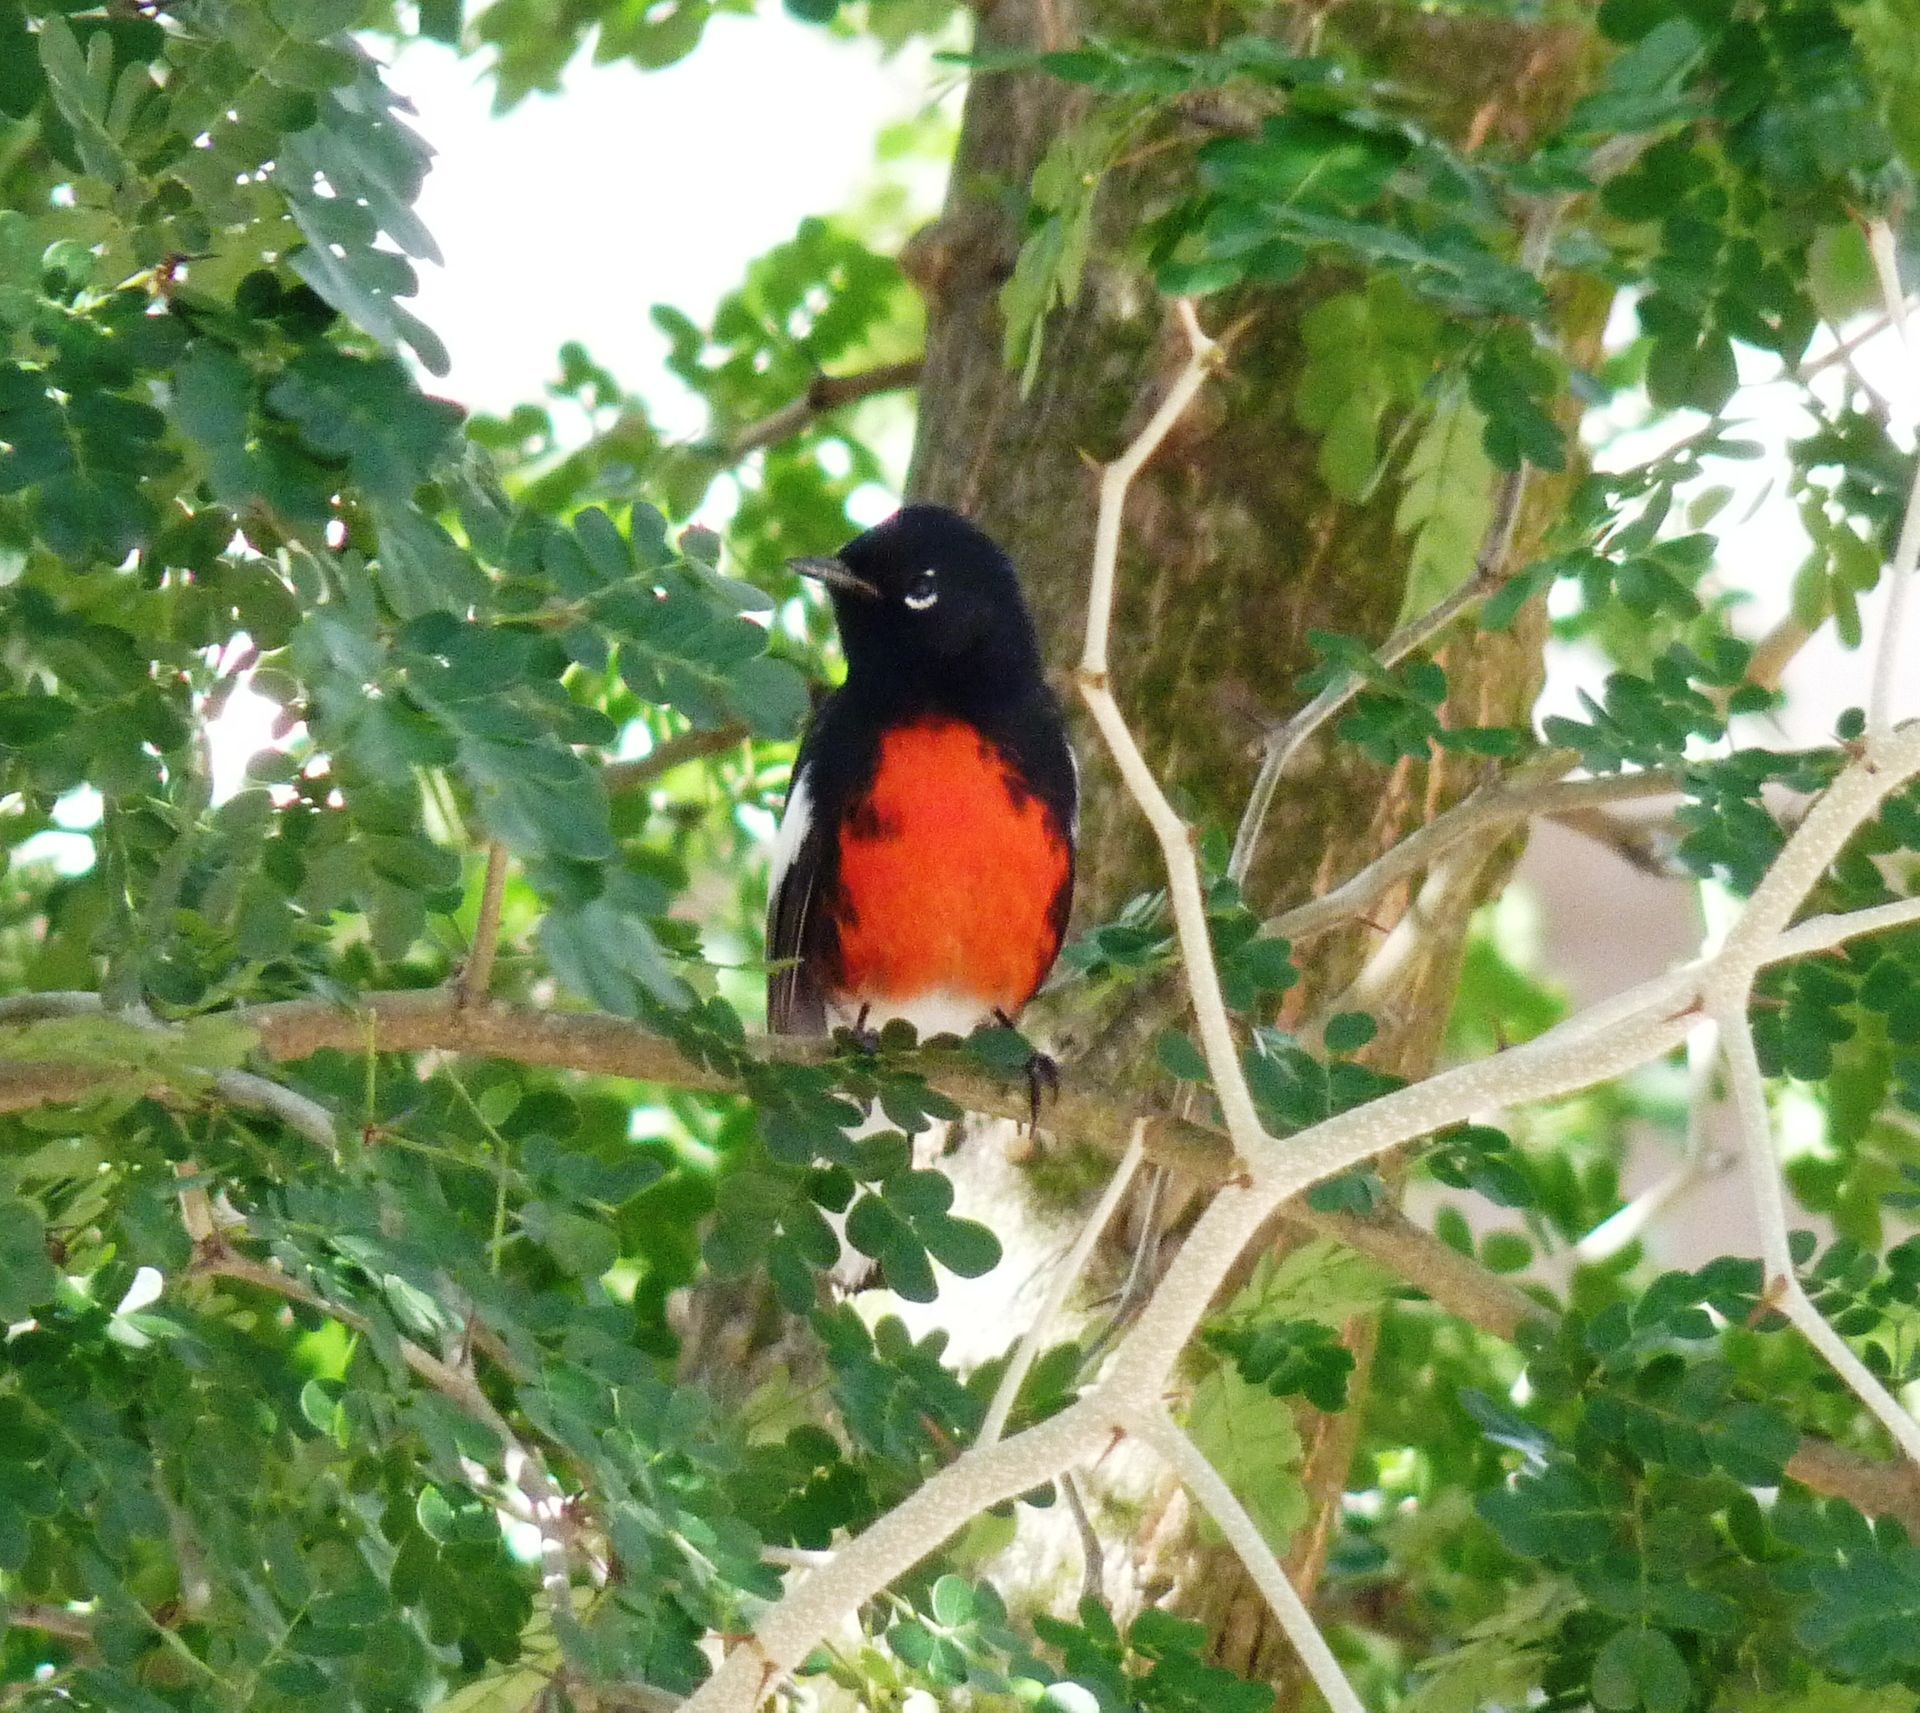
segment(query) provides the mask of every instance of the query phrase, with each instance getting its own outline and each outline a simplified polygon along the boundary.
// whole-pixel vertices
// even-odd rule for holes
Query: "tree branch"
[[[506,1004],[461,1011],[444,988],[368,994],[352,1010],[326,1001],[290,1001],[238,1009],[233,1015],[255,1030],[265,1057],[292,1062],[322,1051],[451,1052],[711,1092],[733,1092],[734,1085],[637,1023],[599,1013],[558,1013]],[[1553,1310],[1388,1208],[1365,1215],[1317,1212],[1297,1198],[1278,1210],[1294,1224],[1352,1247],[1426,1295],[1440,1308],[1493,1336],[1510,1340],[1525,1319],[1551,1319]],[[1161,1113],[1144,1114],[1092,1090],[1076,1089],[1070,1079],[1050,1111],[1061,1133],[1118,1156],[1139,1121],[1145,1158],[1182,1171],[1204,1185],[1227,1178],[1233,1157],[1227,1136],[1205,1123]],[[1879,1463],[1809,1437],[1788,1468],[1793,1477],[1872,1513],[1895,1513],[1920,1524],[1920,1477],[1908,1465]],[[1817,954],[1847,940],[1920,922],[1920,898],[1807,920],[1781,935],[1761,960],[1768,963]],[[99,1066],[0,1061],[0,1114],[84,1101],[100,1089],[105,1075]],[[1016,1120],[1029,1115],[1026,1085],[1001,1083],[954,1055],[921,1055],[931,1085],[974,1112]],[[95,994],[43,993],[0,999],[0,1025],[99,1010]],[[764,1062],[826,1064],[840,1051],[832,1041],[786,1036],[750,1039],[745,1048]],[[268,1269],[253,1282],[286,1296],[286,1276]],[[1683,1004],[1683,977],[1655,983],[1675,1006]],[[1441,1116],[1407,1140],[1455,1121]],[[1511,1059],[1516,1049],[1487,1062],[1488,1070]]]
[[[1677,774],[1665,768],[1571,780],[1558,778],[1578,760],[1571,752],[1556,751],[1479,790],[1419,829],[1335,889],[1266,921],[1265,932],[1299,942],[1360,914],[1391,887],[1421,871],[1464,840],[1481,831],[1537,817],[1563,815],[1597,805],[1670,794],[1681,788]]]
[[[1300,1596],[1243,1504],[1193,1442],[1158,1405],[1143,1413],[1136,1431],[1171,1467],[1188,1491],[1218,1526],[1266,1598],[1313,1681],[1334,1713],[1367,1713]]]
[[[1819,1312],[1802,1286],[1791,1253],[1785,1193],[1776,1156],[1763,1079],[1748,1014],[1752,972],[1741,972],[1713,990],[1712,1013],[1719,1024],[1727,1072],[1762,1238],[1768,1304],[1786,1315],[1889,1432],[1916,1467],[1920,1467],[1920,1422],[1916,1422]]]
[[[77,1644],[90,1644],[93,1634],[92,1621],[87,1614],[74,1612],[60,1606],[39,1602],[24,1602],[5,1605],[4,1616],[7,1626],[30,1629]]]
[[[1379,666],[1388,670],[1446,630],[1456,619],[1491,595],[1505,580],[1504,569],[1524,495],[1526,466],[1503,475],[1472,573],[1460,587],[1393,633],[1374,653]],[[1366,686],[1364,677],[1344,671],[1290,719],[1268,731],[1259,770],[1236,833],[1229,861],[1229,875],[1240,881],[1251,871],[1264,825],[1279,781],[1304,744]]]
[[[274,1117],[328,1155],[338,1156],[338,1139],[332,1114],[320,1103],[303,1094],[246,1070],[227,1070],[216,1076],[214,1087],[219,1096],[232,1105]]]
[[[1106,639],[1118,538],[1118,506],[1131,475],[1151,452],[1203,378],[1204,336],[1182,306],[1193,356],[1159,411],[1103,480],[1082,690],[1121,770],[1160,840],[1202,1043],[1241,1169],[1214,1196],[1100,1379],[1057,1416],[993,1446],[972,1449],[863,1532],[768,1610],[748,1644],[733,1647],[686,1713],[746,1713],[841,1620],[981,1510],[1065,1469],[1107,1437],[1135,1426],[1141,1399],[1159,1399],[1182,1352],[1242,1252],[1285,1202],[1317,1182],[1489,1109],[1561,1097],[1612,1079],[1679,1046],[1722,995],[1742,988],[1778,951],[1786,925],[1846,842],[1890,793],[1920,771],[1920,722],[1887,734],[1839,773],[1785,844],[1717,953],[1590,1008],[1525,1044],[1392,1092],[1280,1141],[1266,1134],[1254,1116],[1220,1002],[1188,834],[1145,766],[1105,683]]]
[[[875,396],[916,386],[921,378],[923,359],[914,359],[882,365],[848,376],[817,375],[800,398],[735,432],[717,451],[730,462],[737,462],[757,451],[782,442],[804,431],[819,417],[835,409]]]
[[[738,722],[718,727],[689,730],[660,742],[644,756],[605,764],[601,770],[602,782],[609,793],[619,793],[640,788],[685,763],[731,749],[750,740],[749,728]]]
[[[525,1499],[541,1542],[542,1584],[548,1595],[556,1634],[566,1647],[579,1638],[566,1536],[566,1496],[536,1449],[524,1442],[492,1403],[470,1370],[446,1362],[412,1341],[401,1337],[397,1346],[408,1370],[486,1428],[500,1441],[505,1474]],[[189,1276],[240,1282],[311,1309],[366,1334],[372,1323],[358,1311],[330,1300],[284,1272],[234,1251],[218,1240],[202,1248]]]
[[[988,1446],[1000,1438],[1024,1380],[1067,1295],[1082,1274],[1093,1249],[1144,1158],[1141,1136],[1145,1124],[1136,1120],[1133,1136],[1099,1199],[1062,1263],[1056,1268],[1042,1304],[1017,1345],[993,1397],[975,1443]]]

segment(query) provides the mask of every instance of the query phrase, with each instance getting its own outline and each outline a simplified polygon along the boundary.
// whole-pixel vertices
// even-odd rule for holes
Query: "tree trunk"
[[[1317,473],[1318,441],[1295,420],[1291,401],[1304,356],[1296,331],[1306,306],[1347,279],[1319,279],[1298,290],[1240,292],[1205,306],[1211,332],[1232,331],[1225,366],[1131,490],[1112,645],[1115,690],[1157,772],[1192,818],[1232,831],[1252,780],[1261,727],[1293,710],[1311,628],[1383,636],[1402,601],[1407,549],[1393,534],[1394,484],[1364,506],[1336,502]],[[1080,650],[1099,464],[1119,452],[1155,405],[1185,352],[1150,278],[1124,261],[1128,239],[1168,194],[1161,158],[1110,175],[1098,195],[1093,259],[1077,301],[1048,321],[1045,354],[1030,395],[1004,362],[998,296],[1019,247],[1011,213],[1049,143],[1085,115],[1085,96],[1047,77],[995,72],[972,80],[946,211],[910,248],[906,265],[928,301],[929,329],[911,492],[965,511],[1008,547],[1022,570],[1052,660],[1063,668]],[[1321,19],[1431,98],[1430,123],[1459,139],[1526,133],[1565,109],[1587,64],[1587,32],[1349,7]],[[1265,914],[1313,895],[1362,866],[1471,787],[1477,764],[1453,754],[1383,772],[1346,748],[1319,742],[1299,758],[1276,798],[1247,896]],[[1370,1055],[1380,1067],[1411,1078],[1431,1069],[1456,981],[1469,911],[1496,888],[1519,847],[1511,840],[1486,844],[1457,862],[1416,956],[1371,1005],[1383,1027]],[[1217,1657],[1250,1676],[1285,1682],[1291,1654],[1228,1552],[1195,1546],[1183,1528],[1157,1527],[1137,1587],[1177,1582],[1183,1607],[1215,1629]],[[1148,832],[1084,720],[1075,733],[1086,783],[1077,914],[1089,924],[1161,877]],[[1105,0],[994,0],[979,24],[983,48],[1060,48],[1086,31],[1189,43],[1204,31],[1204,10]],[[1447,642],[1451,723],[1525,723],[1541,677],[1539,623],[1496,637],[1462,625]],[[1317,1512],[1295,1547],[1295,1576],[1310,1591],[1333,1533],[1363,1401],[1333,1421],[1302,1420]],[[1290,998],[1288,1022],[1342,993],[1410,900],[1405,893],[1376,907],[1368,924],[1318,938],[1300,952],[1305,980]],[[1524,563],[1565,488],[1536,480],[1521,518],[1512,563]],[[1596,343],[1606,303],[1590,299],[1564,305],[1563,330],[1576,351]],[[1138,1062],[1137,1043],[1091,1075]],[[1281,28],[1310,21],[1298,11],[1276,14]]]

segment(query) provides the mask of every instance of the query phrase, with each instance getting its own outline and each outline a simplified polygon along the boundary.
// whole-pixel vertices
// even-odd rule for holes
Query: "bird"
[[[775,842],[767,923],[770,1028],[777,1034],[817,1034],[847,1029],[863,1040],[895,1018],[912,1024],[920,1040],[1015,1020],[1053,968],[1065,935],[1073,894],[1080,782],[1061,707],[1046,682],[1037,630],[1010,557],[984,531],[950,509],[925,503],[907,505],[830,556],[789,560],[790,568],[828,590],[846,663],[845,682],[819,705],[801,742]],[[1048,1062],[1029,1067],[1035,1112]]]

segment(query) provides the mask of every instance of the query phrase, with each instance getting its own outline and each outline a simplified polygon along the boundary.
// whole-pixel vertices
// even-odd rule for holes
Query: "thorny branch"
[[[761,449],[785,441],[807,428],[817,418],[837,408],[872,397],[917,386],[924,366],[920,358],[882,365],[850,376],[817,375],[798,399],[735,432],[721,448],[729,462],[736,462]]]
[[[1912,483],[1892,563],[1888,566],[1889,591],[1877,646],[1867,708],[1867,729],[1870,740],[1884,740],[1890,727],[1892,698],[1900,666],[1911,587],[1920,566],[1920,480]],[[1883,219],[1869,225],[1869,243],[1889,319],[1897,331],[1903,352],[1912,360],[1915,355],[1909,332],[1906,298],[1900,281],[1895,234]]]
[[[362,995],[353,1009],[322,1001],[283,1002],[240,1009],[233,1015],[253,1029],[264,1057],[290,1063],[321,1052],[455,1053],[716,1092],[733,1085],[639,1023],[598,1013],[560,1013],[507,1004],[462,1010],[445,988]],[[1491,1273],[1389,1208],[1362,1215],[1317,1212],[1298,1200],[1283,1210],[1288,1220],[1372,1258],[1446,1311],[1494,1336],[1509,1340],[1524,1320],[1548,1313],[1513,1282]],[[1139,1122],[1146,1159],[1175,1168],[1202,1185],[1218,1184],[1228,1177],[1233,1153],[1225,1134],[1205,1123],[1138,1109],[1069,1080],[1048,1111],[1061,1133],[1120,1157]],[[1789,1469],[1795,1478],[1875,1514],[1893,1512],[1920,1520],[1920,1482],[1905,1465],[1874,1464],[1808,1438]],[[87,1100],[104,1086],[98,1065],[0,1061],[0,1114]],[[1767,962],[1817,955],[1845,940],[1920,922],[1920,898],[1807,921],[1780,936]],[[1025,1083],[1001,1083],[954,1055],[922,1054],[930,1084],[973,1112],[1019,1120],[1029,1113]],[[276,1115],[316,1143],[332,1134],[326,1111],[298,1092],[236,1070],[222,1074],[214,1091],[233,1100],[232,1078],[247,1077],[273,1091]],[[97,993],[22,994],[0,1000],[0,1027],[101,1009]],[[838,1050],[832,1042],[771,1036],[746,1043],[753,1056],[766,1062],[825,1063]]]

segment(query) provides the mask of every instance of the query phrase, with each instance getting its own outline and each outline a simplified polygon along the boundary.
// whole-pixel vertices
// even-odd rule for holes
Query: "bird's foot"
[[[867,1057],[877,1056],[881,1047],[881,1034],[867,1025],[872,1006],[863,1003],[853,1023],[835,1030],[833,1037],[851,1046],[853,1050]]]
[[[1045,1096],[1050,1095],[1057,1100],[1062,1086],[1060,1067],[1052,1055],[1034,1049],[1023,1067],[1029,1094],[1029,1134],[1036,1132]],[[1002,1027],[1012,1030],[1016,1027],[1012,1018],[1002,1009],[996,1008],[994,1018]]]

